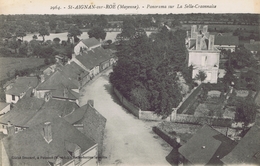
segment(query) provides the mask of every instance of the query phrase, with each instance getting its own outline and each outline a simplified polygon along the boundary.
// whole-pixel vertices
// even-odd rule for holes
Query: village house
[[[188,58],[188,66],[193,66],[192,77],[193,78],[195,78],[197,74],[201,71],[205,73],[207,77],[206,78],[203,82],[208,83],[206,82],[213,83],[217,83],[218,78],[219,66],[220,51],[214,46],[214,39],[215,39],[214,35],[209,35],[208,28],[208,26],[203,26],[196,27],[198,26],[194,25],[191,27],[191,31],[190,35],[187,31],[186,46],[187,48],[189,53]]]
[[[5,160],[4,166],[38,165],[43,166],[54,166],[91,165],[97,165],[98,163],[97,157],[98,145],[93,141],[87,137],[63,119],[61,118],[54,118],[42,123],[40,123],[16,134],[15,135],[12,126],[8,126],[8,136],[2,139],[1,141],[4,150],[1,154],[1,158]]]
[[[50,96],[51,96],[51,92],[56,90],[59,89],[61,88],[59,87],[64,87],[73,91],[77,93],[79,93],[79,89],[81,88],[79,81],[68,77],[63,75],[61,72],[61,71],[58,70],[53,73],[53,74],[46,78],[43,76],[41,76],[41,83],[33,90],[34,96],[36,96],[38,98],[46,98],[47,101]]]
[[[66,100],[59,100],[52,98],[46,102],[44,99],[40,99],[35,97],[24,97],[24,98],[18,101],[9,112],[3,115],[0,120],[0,125],[1,123],[0,129],[3,133],[7,134],[7,129],[8,123],[12,123],[15,128],[15,132],[18,132],[23,130],[29,127],[31,123],[35,124],[40,123],[41,119],[45,119],[45,112],[53,116],[50,117],[63,117],[71,113],[80,107],[75,102],[71,102]]]
[[[222,49],[227,50],[231,50],[229,51],[234,52],[236,47],[239,45],[239,40],[238,36],[225,36],[219,35],[215,37],[215,40],[214,45],[217,49],[221,50]]]
[[[92,49],[97,47],[101,47],[101,42],[96,39],[97,38],[91,37],[93,38],[85,39],[81,40],[74,48],[74,51],[75,55],[79,55],[82,52],[86,50],[88,50],[88,51]]]
[[[78,80],[80,84],[80,86],[82,86],[86,84],[90,79],[89,72],[89,70],[86,70],[73,61],[69,61],[67,65],[62,66],[60,70],[62,74],[71,79]]]
[[[5,134],[7,134],[7,126],[12,123],[15,128],[15,132],[18,132],[23,130],[27,128],[25,125],[31,118],[35,116],[40,109],[44,104],[44,100],[33,97],[28,97],[26,96],[20,100],[15,104],[14,104],[12,109],[1,117],[0,120],[0,131],[4,133]]]
[[[109,51],[102,48],[102,47],[93,48],[93,49],[89,51],[83,51],[82,54],[79,55],[72,58],[71,61],[73,61],[78,64],[79,62],[80,64],[78,65],[82,65],[89,70],[90,79],[91,78],[92,78],[110,66],[115,63],[115,59],[112,55],[112,52]]]
[[[220,160],[226,165],[260,165],[260,140],[259,142],[260,136],[260,128],[258,125],[254,125],[238,143],[236,147],[227,155],[223,158]]]
[[[96,142],[98,143],[98,156],[102,156],[103,139],[105,130],[106,122],[106,118],[103,117],[94,107],[94,101],[87,101],[89,102],[85,105],[79,108],[72,113],[64,117],[65,120],[67,121],[83,133],[87,136],[92,139]]]
[[[237,143],[217,131],[211,127],[207,125],[205,125],[197,131],[187,142],[178,149],[180,155],[179,160],[180,165],[221,165],[225,164],[220,160],[229,153],[235,147]]]
[[[24,97],[27,92],[29,96],[30,94],[31,96],[31,90],[37,86],[39,82],[38,78],[36,77],[17,77],[16,79],[5,88],[6,99],[6,103],[15,103],[20,99]]]

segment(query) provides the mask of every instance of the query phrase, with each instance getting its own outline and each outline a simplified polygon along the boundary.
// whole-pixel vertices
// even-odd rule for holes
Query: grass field
[[[44,64],[44,59],[40,58],[24,58],[6,57],[0,57],[0,81],[4,80],[5,79],[9,77],[7,75],[8,71],[11,76],[14,74],[15,70],[20,70],[28,68],[33,68]]]

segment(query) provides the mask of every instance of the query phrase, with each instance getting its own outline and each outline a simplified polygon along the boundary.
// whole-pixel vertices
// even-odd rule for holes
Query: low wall
[[[113,88],[114,92],[122,104],[133,114],[137,117],[139,118],[139,113],[140,109],[134,105],[121,95],[119,91],[115,88]]]
[[[153,126],[153,131],[165,141],[172,146],[172,147],[177,149],[181,146],[180,143],[179,144],[176,140],[176,137],[170,135],[166,132],[165,132],[159,128],[155,126],[154,128]]]
[[[139,113],[139,119],[146,120],[150,120],[159,121],[163,119],[163,117],[156,114],[152,111],[144,111],[140,110]],[[170,121],[170,116],[169,116],[165,119],[164,120]]]
[[[192,93],[191,91],[191,93],[182,103],[181,102],[179,107],[178,105],[177,112],[178,114],[182,113],[196,100],[198,95],[200,94],[203,84],[200,84],[195,90],[194,89]]]
[[[142,120],[150,120],[159,121],[163,119],[163,117],[156,114],[152,111],[143,111],[139,108],[133,104],[124,97],[120,93],[117,89],[113,87],[114,92],[124,107],[128,109],[131,113],[137,117]],[[167,118],[165,119],[169,121],[170,121],[170,117],[169,117]]]
[[[233,119],[227,118],[213,117],[209,116],[199,117],[191,115],[181,114],[177,114],[175,118],[170,120],[173,122],[179,123],[192,124],[199,124],[201,125],[206,124],[214,126],[228,127],[232,127],[232,123],[235,121]]]

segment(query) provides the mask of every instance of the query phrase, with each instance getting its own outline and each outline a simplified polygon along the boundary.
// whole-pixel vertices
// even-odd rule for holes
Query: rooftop
[[[238,36],[216,36],[215,39],[215,45],[237,45],[239,44],[239,40]]]
[[[77,64],[74,62],[69,63],[71,64],[67,64],[61,68],[61,73],[69,78],[73,79],[78,80],[79,75],[82,79],[83,78],[89,74],[89,73],[90,72],[86,71]]]
[[[14,80],[14,82],[11,86],[11,88],[5,91],[6,94],[15,95],[17,96],[24,92],[25,92],[31,88],[35,88],[38,85],[39,81],[37,77],[18,77],[18,78]]]
[[[1,102],[0,103],[0,111],[5,108],[5,107],[9,105],[9,103]]]
[[[8,120],[9,121],[16,126],[24,126],[32,117],[36,115],[38,110],[43,106],[45,100],[32,97],[24,97],[18,101],[14,106],[14,108],[0,118],[0,122],[3,123],[7,124]]]
[[[34,165],[49,166],[49,162],[53,161],[52,157],[57,156],[63,156],[62,162],[65,163],[71,160],[71,156],[70,149],[68,146],[69,144],[76,145],[81,148],[81,152],[84,152],[97,144],[87,137],[67,122],[61,118],[54,118],[47,121],[51,123],[52,141],[49,143],[46,142],[43,136],[43,132],[44,122],[20,132],[12,136],[9,136],[3,139],[3,143],[8,155],[11,162],[13,166],[30,165]],[[15,156],[40,157],[40,156],[44,157],[48,157],[51,159],[11,159],[11,156]]]
[[[247,50],[252,51],[260,51],[260,44],[258,43],[245,43],[244,46]]]
[[[42,106],[42,109],[47,109],[45,110],[50,109],[57,110],[58,115],[62,117],[69,114],[75,110],[79,108],[79,107],[75,102],[71,102],[66,100],[61,100],[51,99]]]
[[[80,55],[76,56],[76,60],[77,58],[87,69],[91,69],[96,66],[103,62],[104,62],[110,59],[111,57],[111,52],[104,49],[100,47],[96,48],[95,48],[89,51],[85,51],[84,50],[83,55]]]
[[[213,165],[223,164],[220,159],[224,157],[226,155],[233,149],[236,144],[236,143],[231,140],[227,137],[220,133],[214,129],[207,125],[205,125],[200,129],[188,140],[186,144],[185,144],[179,148],[179,153],[183,155],[187,160],[193,164],[206,165],[208,164]]]
[[[70,89],[78,89],[78,81],[67,77],[60,73],[62,72],[58,71],[55,71],[51,76],[47,78],[44,82],[40,83],[38,87],[35,88],[38,90],[52,90],[57,89],[62,85]]]
[[[101,45],[101,44],[96,38],[92,37],[93,38],[83,39],[82,41],[88,48],[91,47],[99,45]]]
[[[52,97],[54,97],[64,99],[77,100],[79,97],[79,93],[76,92],[70,89],[68,89],[62,85],[61,86],[54,90],[52,90]],[[64,94],[65,92],[66,94],[66,95]]]
[[[74,124],[80,121],[86,117],[87,118],[92,118],[92,119],[94,118],[98,120],[106,121],[106,118],[105,118],[94,108],[88,104],[85,105],[77,109],[71,114],[68,115],[63,118],[71,124]]]
[[[254,125],[240,141],[239,141],[237,146],[226,156],[222,159],[221,159],[225,164],[230,165],[236,165],[249,164],[260,165],[260,140],[259,142],[260,136],[260,127],[256,125]]]

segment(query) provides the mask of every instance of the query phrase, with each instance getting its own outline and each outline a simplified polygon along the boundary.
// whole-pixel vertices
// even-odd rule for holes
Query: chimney
[[[8,121],[7,126],[7,134],[10,135],[14,135],[15,133],[15,126],[10,123],[12,122]]]
[[[63,95],[64,98],[68,98],[68,92],[69,94],[68,88],[64,88]]]
[[[196,50],[201,50],[201,47],[202,35],[198,35],[196,39]]]
[[[51,126],[51,122],[46,122],[45,121],[43,130],[44,134],[44,138],[48,144],[49,143],[52,141],[52,133]]]
[[[40,79],[41,83],[45,81],[45,79],[44,75],[40,75]]]
[[[180,137],[178,136],[176,136],[176,142],[179,143],[180,143]]]
[[[209,43],[208,48],[209,50],[213,50],[214,42],[215,36],[214,35],[210,35],[209,38]]]
[[[88,103],[91,107],[94,107],[94,100],[88,100],[87,104]]]

